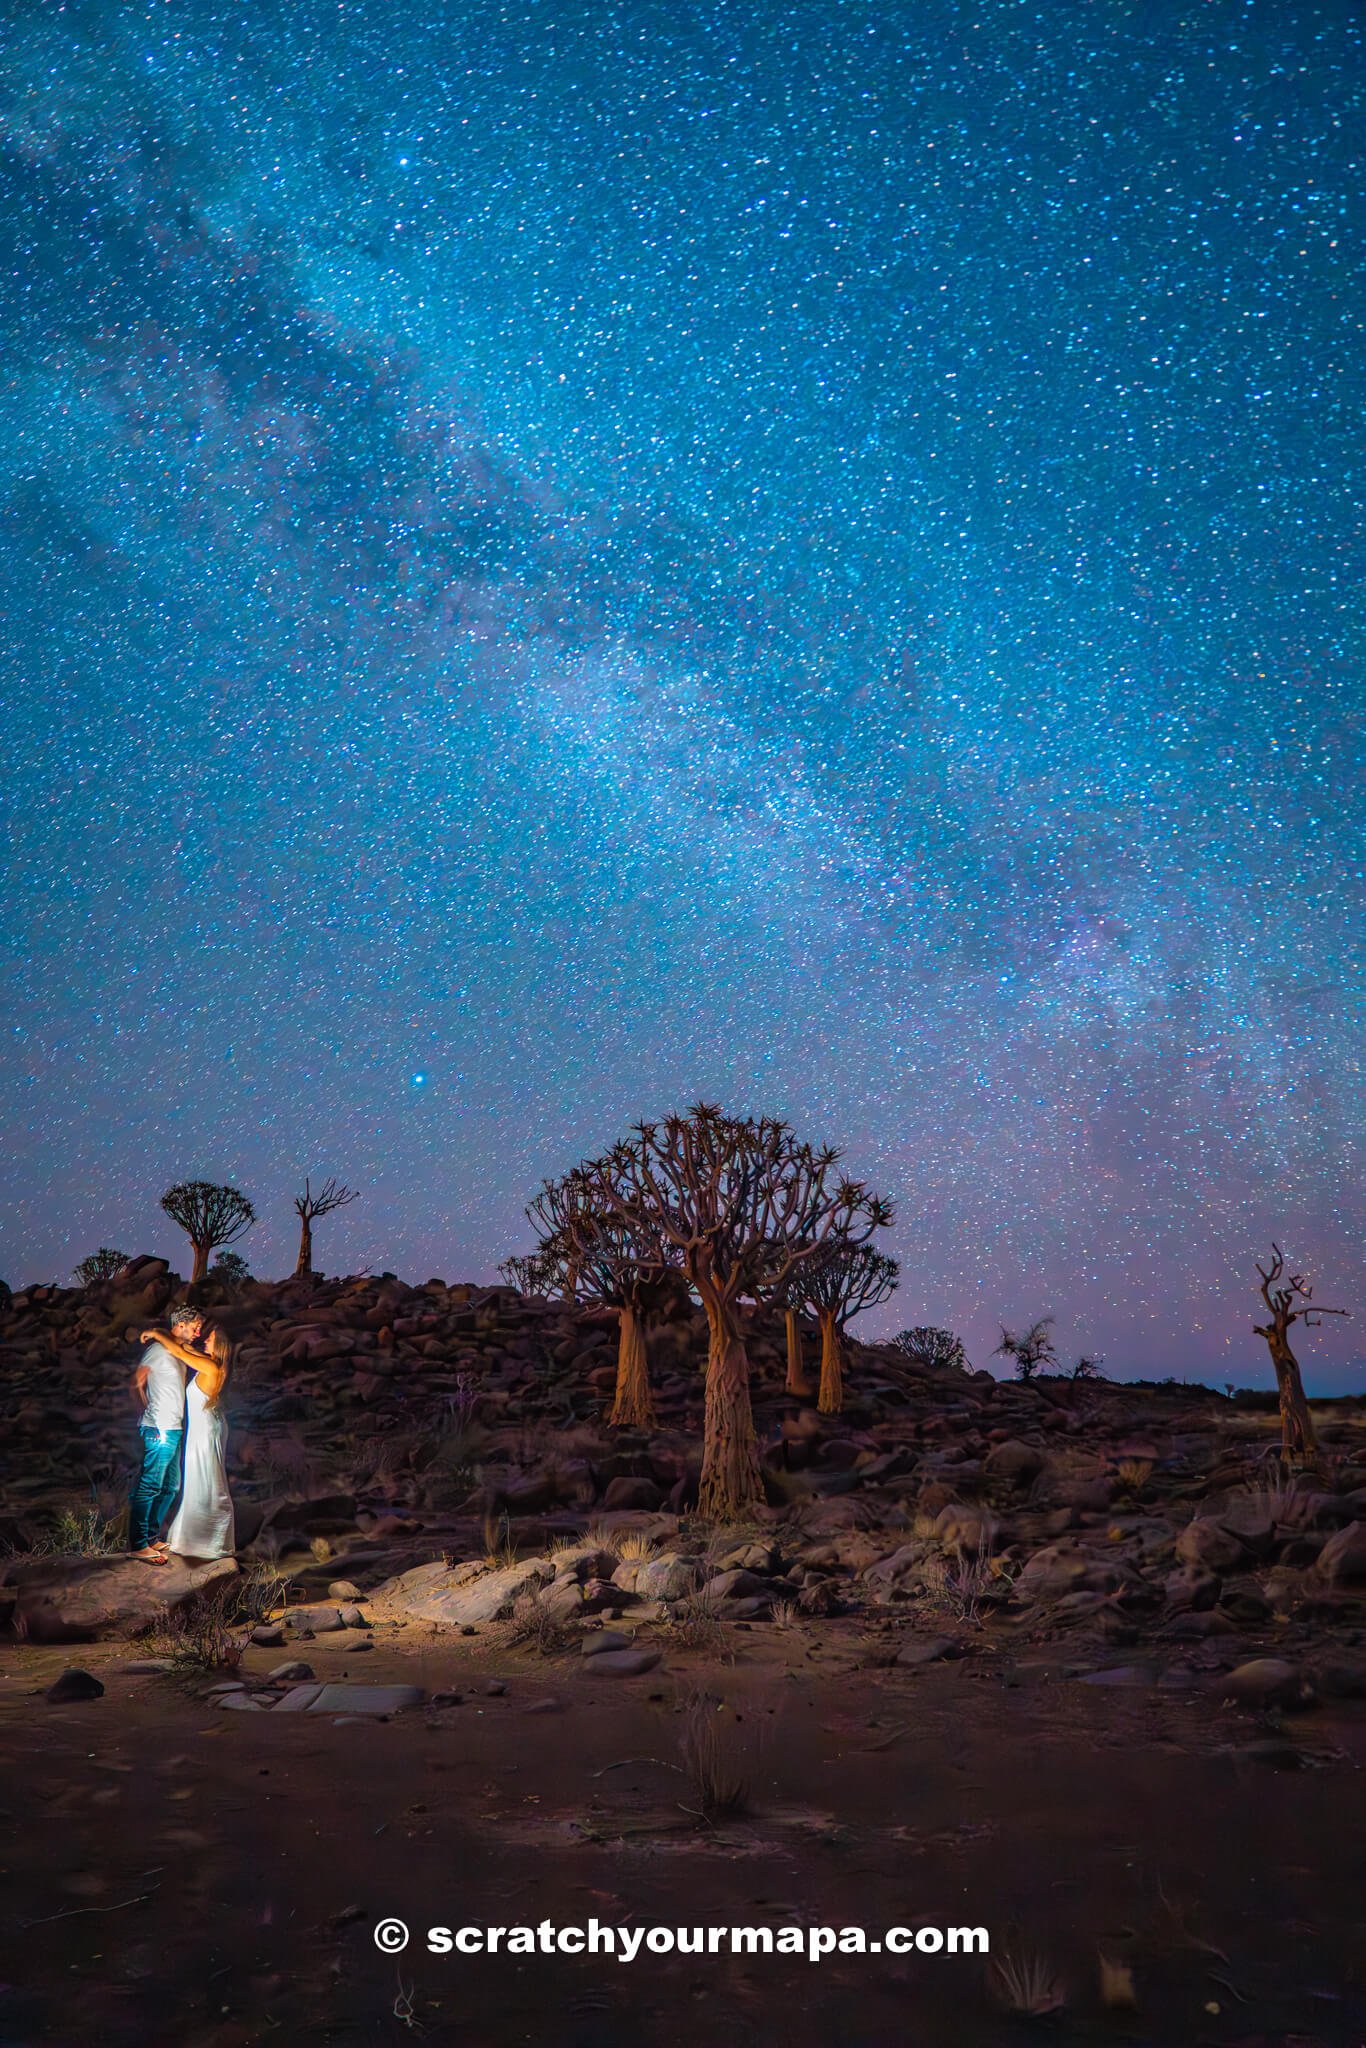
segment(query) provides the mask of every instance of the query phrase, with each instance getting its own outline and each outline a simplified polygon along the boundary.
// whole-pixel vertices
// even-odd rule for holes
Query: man
[[[130,1499],[129,1546],[133,1555],[149,1565],[165,1566],[170,1555],[158,1536],[180,1490],[186,1397],[186,1367],[162,1344],[154,1341],[145,1351],[134,1376],[134,1387],[143,1404],[141,1468]],[[186,1343],[196,1343],[203,1325],[198,1311],[181,1306],[172,1313],[171,1330]]]

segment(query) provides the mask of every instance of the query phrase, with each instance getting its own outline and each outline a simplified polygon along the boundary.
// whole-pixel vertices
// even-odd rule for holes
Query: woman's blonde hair
[[[215,1384],[211,1393],[206,1390],[205,1398],[209,1405],[214,1405],[220,1398],[227,1381],[232,1363],[233,1347],[226,1333],[217,1326],[210,1326],[204,1333],[208,1354],[215,1368]]]

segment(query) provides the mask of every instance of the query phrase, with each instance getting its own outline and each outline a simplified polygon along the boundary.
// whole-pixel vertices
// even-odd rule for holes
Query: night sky
[[[0,573],[6,784],[0,1272],[12,1283],[61,1277],[97,1243],[184,1256],[156,1198],[174,1178],[231,1179],[264,1217],[241,1247],[259,1274],[290,1270],[302,1174],[336,1172],[365,1197],[318,1227],[320,1264],[479,1280],[530,1239],[521,1208],[540,1183],[648,1116],[704,1099],[787,1117],[896,1201],[902,1292],[860,1330],[947,1323],[986,1364],[1000,1327],[1052,1311],[1062,1358],[1099,1349],[1113,1372],[1272,1384],[1251,1278],[1271,1235],[1355,1316],[1302,1345],[1311,1390],[1359,1385],[1363,1355],[1360,1033],[1365,29],[1354,8],[1273,0],[549,3],[10,4],[0,57]]]

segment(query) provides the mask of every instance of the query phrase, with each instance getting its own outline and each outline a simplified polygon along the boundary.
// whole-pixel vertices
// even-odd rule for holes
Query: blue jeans
[[[157,1535],[180,1491],[183,1429],[164,1432],[144,1426],[140,1432],[143,1446],[141,1468],[130,1499],[129,1528],[129,1549],[135,1551],[144,1550]]]

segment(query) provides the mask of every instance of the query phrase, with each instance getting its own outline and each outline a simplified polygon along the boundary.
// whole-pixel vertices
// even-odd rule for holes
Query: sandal
[[[130,1553],[137,1560],[156,1567],[165,1567],[169,1561],[168,1555],[151,1549]]]

